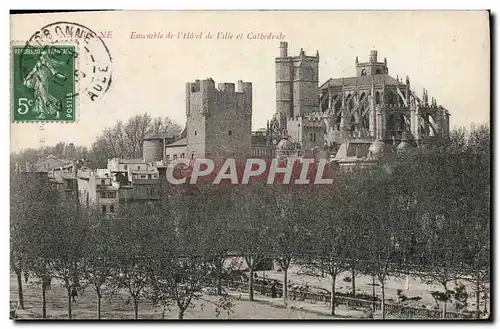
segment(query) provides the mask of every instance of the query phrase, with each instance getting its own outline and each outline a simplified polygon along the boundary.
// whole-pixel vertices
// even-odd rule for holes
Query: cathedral
[[[404,80],[390,76],[386,58],[379,60],[377,50],[372,49],[366,62],[355,60],[356,77],[330,78],[319,86],[319,51],[313,56],[308,56],[302,49],[297,56],[288,56],[288,42],[280,42],[280,56],[275,58],[276,70],[276,111],[264,132],[260,134],[254,133],[254,156],[262,153],[263,144],[269,145],[273,156],[281,157],[302,156],[326,157],[330,160],[348,164],[363,161],[372,161],[384,152],[396,151],[411,147],[415,147],[436,136],[445,136],[449,134],[449,112],[437,103],[433,97],[429,102],[428,92],[424,89],[422,95],[418,96],[411,88],[409,76]]]
[[[271,159],[323,158],[341,165],[374,162],[381,154],[419,146],[432,138],[449,135],[449,112],[433,99],[429,100],[427,89],[419,97],[411,88],[409,76],[404,80],[390,76],[386,58],[379,60],[377,50],[371,49],[367,62],[354,59],[356,76],[351,77],[331,78],[319,85],[319,51],[313,56],[308,56],[302,48],[298,56],[288,56],[288,42],[280,42],[279,57],[275,57],[276,109],[265,128],[251,132],[253,98],[252,83],[239,80],[236,84],[224,82],[216,84],[211,78],[186,83],[186,128],[180,136],[174,137],[159,135],[146,138],[143,145],[144,160],[157,166],[164,166],[171,161],[178,159],[208,158],[223,161],[228,158],[238,158],[244,161],[249,157]]]

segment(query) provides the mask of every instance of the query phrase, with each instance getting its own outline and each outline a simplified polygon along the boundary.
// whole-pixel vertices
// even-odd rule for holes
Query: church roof
[[[397,85],[398,81],[394,78],[386,74],[378,74],[371,76],[350,77],[342,78],[331,78],[321,85],[319,88],[321,90],[327,89],[329,87],[341,87],[343,82],[345,87],[356,86],[356,81],[360,87],[361,86],[371,85],[373,76],[374,80],[374,84],[380,84],[384,82],[387,85]],[[404,83],[400,82],[399,83],[400,86],[404,86]]]

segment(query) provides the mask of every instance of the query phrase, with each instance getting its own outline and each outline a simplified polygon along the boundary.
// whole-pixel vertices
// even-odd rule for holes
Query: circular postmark
[[[75,65],[72,69],[74,84],[74,88],[73,97],[85,97],[93,101],[95,101],[108,91],[112,82],[112,58],[106,44],[99,35],[84,25],[72,22],[59,21],[54,23],[49,24],[41,28],[32,35],[22,50],[19,65],[19,71],[22,78],[26,77],[33,68],[29,61],[22,59],[35,50],[41,50],[42,53],[51,55],[56,60],[63,58],[66,63],[70,62],[65,57],[61,57],[61,48],[74,46],[74,48],[70,48]]]

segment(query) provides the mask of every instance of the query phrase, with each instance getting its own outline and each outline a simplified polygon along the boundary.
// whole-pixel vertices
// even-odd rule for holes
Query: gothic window
[[[114,211],[114,205],[110,205],[110,212],[113,213]]]
[[[166,155],[166,161],[170,161],[170,155]]]
[[[126,165],[124,165],[124,170],[127,170],[128,166]]]
[[[232,135],[232,131],[230,129],[228,132],[229,137],[230,136]]]
[[[375,96],[375,100],[376,104],[380,104],[380,92],[376,92]]]
[[[367,74],[366,69],[362,69],[361,74],[361,76],[366,76]]]
[[[382,74],[382,73],[381,69],[376,69],[376,74]]]
[[[184,153],[181,153],[181,156],[179,157],[184,158],[185,157]]]
[[[177,160],[177,156],[176,154],[173,156],[173,160]]]

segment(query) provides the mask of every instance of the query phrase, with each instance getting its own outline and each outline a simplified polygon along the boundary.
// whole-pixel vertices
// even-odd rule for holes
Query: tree
[[[88,214],[89,216],[90,231],[88,243],[86,243],[84,265],[84,280],[96,291],[97,299],[97,306],[96,313],[97,319],[101,319],[101,303],[103,295],[108,291],[112,290],[111,277],[114,268],[116,268],[116,259],[119,242],[113,232],[113,227],[112,218],[101,214],[95,209],[91,209]]]
[[[260,184],[241,186],[236,193],[236,199],[235,220],[236,224],[235,235],[238,239],[235,246],[243,257],[249,269],[249,300],[254,301],[254,272],[264,261],[270,257],[271,245],[269,235],[270,220],[273,219],[276,209],[276,202],[266,185]]]
[[[307,258],[306,266],[317,269],[330,275],[331,279],[331,315],[335,316],[336,301],[335,297],[336,291],[336,280],[338,275],[349,268],[350,261],[348,251],[348,241],[350,236],[348,221],[345,221],[344,214],[336,209],[340,202],[339,193],[331,188],[319,187],[314,189],[315,198],[310,200],[308,212],[314,220],[311,230],[312,237],[307,248],[310,252]]]
[[[72,319],[72,292],[82,286],[80,280],[83,276],[84,270],[84,252],[87,247],[86,245],[89,241],[89,228],[86,216],[83,215],[79,206],[72,204],[59,204],[54,221],[50,227],[51,232],[56,239],[52,240],[52,255],[48,264],[53,277],[62,280],[64,286],[67,292],[68,304],[68,318]]]
[[[161,117],[153,118],[147,113],[144,114],[131,117],[126,123],[119,121],[112,127],[107,127],[99,137],[97,137],[91,148],[91,161],[99,168],[106,167],[107,159],[114,158],[142,158],[142,146],[144,138],[151,136],[160,134],[167,135],[171,137],[179,136],[182,128],[168,117],[163,118]]]
[[[211,286],[212,282],[211,271],[215,272],[220,295],[220,279],[228,246],[223,239],[218,241],[217,237],[227,235],[227,231],[221,231],[228,223],[223,211],[227,208],[219,208],[226,200],[218,198],[229,198],[229,194],[204,186],[196,186],[186,185],[188,187],[179,189],[177,193],[171,194],[167,201],[163,203],[163,216],[168,215],[171,220],[162,219],[154,225],[157,234],[152,238],[154,242],[151,251],[154,258],[151,279],[150,299],[157,305],[162,305],[165,309],[175,304],[178,309],[178,319],[183,319],[187,308],[195,305],[196,301],[202,296],[203,288]],[[230,306],[230,300],[225,295],[216,304],[218,313],[221,309],[228,310]]]
[[[224,185],[204,185],[199,187],[203,196],[199,201],[203,206],[203,210],[199,215],[203,220],[198,224],[203,232],[201,235],[203,249],[200,251],[204,257],[206,262],[207,274],[209,280],[213,280],[216,290],[217,295],[223,295],[222,282],[223,278],[228,274],[231,269],[231,264],[226,264],[226,260],[231,249],[235,245],[234,230],[234,221],[232,217],[234,204],[232,196],[232,186]]]
[[[27,270],[24,263],[28,252],[27,248],[29,233],[29,220],[25,208],[30,200],[26,198],[28,194],[26,190],[30,187],[25,176],[21,173],[17,172],[11,172],[10,207],[11,214],[10,227],[10,263],[12,270],[16,273],[18,288],[18,299],[20,307],[24,309],[24,302],[22,278],[22,272]]]
[[[138,319],[139,313],[139,303],[147,294],[147,287],[151,274],[154,258],[151,257],[150,249],[154,247],[155,236],[159,233],[154,224],[157,220],[158,216],[158,210],[156,206],[140,203],[121,204],[116,219],[112,221],[113,225],[113,231],[116,235],[116,239],[121,242],[116,245],[112,270],[110,278],[110,283],[114,289],[125,289],[134,307],[134,319]]]
[[[41,279],[42,287],[42,317],[46,319],[46,291],[50,284],[51,275],[50,266],[50,262],[53,256],[54,243],[58,237],[54,235],[53,230],[54,218],[56,217],[58,205],[58,195],[47,179],[27,173],[23,173],[16,177],[13,177],[12,186],[13,186],[12,195],[16,199],[11,204],[13,229],[11,237],[13,248],[12,250],[14,259],[11,260],[21,265],[24,271],[32,274]],[[17,274],[21,275],[18,268]],[[19,287],[20,292],[23,287]],[[18,283],[20,278],[18,275]]]
[[[287,307],[288,291],[288,271],[291,263],[294,258],[301,253],[305,239],[305,236],[309,234],[307,227],[306,220],[309,198],[307,192],[310,192],[309,188],[297,188],[293,186],[285,185],[276,185],[269,188],[274,195],[275,211],[274,217],[270,222],[270,240],[274,257],[278,265],[283,272],[283,298],[284,306]]]

